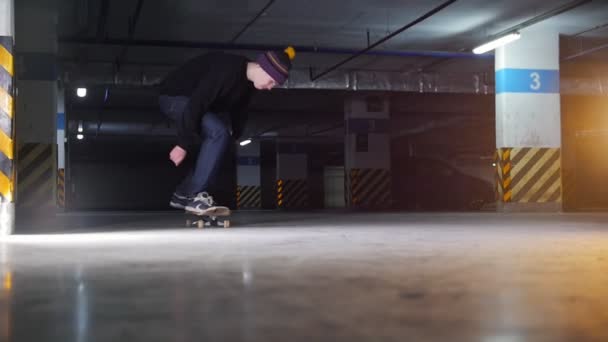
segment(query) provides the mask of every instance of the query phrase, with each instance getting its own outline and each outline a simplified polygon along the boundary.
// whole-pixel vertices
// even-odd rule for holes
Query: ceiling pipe
[[[98,22],[96,37],[97,37],[97,41],[101,41],[105,38],[106,32],[106,27],[109,9],[109,0],[102,0],[100,7],[99,21]]]
[[[389,40],[395,36],[410,28],[427,19],[450,5],[458,0],[449,0],[436,7],[422,16],[392,33],[384,37],[375,43],[360,51],[340,62],[330,67],[316,76],[311,77],[311,81],[314,81],[324,76],[350,61],[360,56],[366,52],[371,50],[381,44]]]
[[[570,61],[577,58],[593,53],[597,52],[604,49],[608,48],[608,43],[606,44],[600,45],[580,52],[575,54],[573,54],[562,59],[561,60],[562,62],[566,61]]]
[[[295,68],[290,71],[290,79],[280,88],[289,89],[322,89],[344,91],[378,91],[434,93],[485,94],[494,94],[494,72],[464,72],[460,73],[440,72],[429,73],[423,72],[411,72],[351,70],[341,69],[328,77],[312,82],[311,83],[308,70]],[[138,70],[124,70],[117,74],[112,74],[112,70],[107,68],[90,71],[77,69],[64,71],[61,78],[65,84],[76,86],[80,85],[95,86],[154,87],[162,80],[167,71],[153,70],[142,71]],[[594,94],[605,95],[608,88],[608,74],[597,73],[590,77],[562,77],[560,93],[565,94]]]
[[[523,29],[558,15],[574,9],[583,5],[591,2],[593,0],[577,0],[564,5],[553,9],[549,11],[534,17],[519,24],[502,31],[496,34],[488,40],[493,40],[493,38],[497,38]]]
[[[595,26],[595,27],[578,32],[569,36],[570,37],[575,37],[583,35],[587,33],[599,30],[606,28],[608,28],[608,23],[606,23],[604,24]]]
[[[262,10],[258,12],[256,16],[241,29],[230,41],[231,44],[235,43],[242,34],[260,18],[268,9],[275,1],[276,0],[270,0]]]
[[[129,19],[128,28],[128,36],[127,43],[123,47],[121,51],[117,57],[115,63],[117,72],[119,71],[121,66],[121,60],[125,58],[130,44],[133,38],[135,31],[140,15],[144,0],[138,0],[134,13]]]
[[[549,11],[534,17],[521,23],[511,27],[491,36],[491,37],[485,40],[490,41],[503,36],[507,34],[512,33],[518,31],[545,20],[563,13],[574,9],[592,1],[593,0],[578,0],[553,9]],[[444,63],[452,57],[446,57],[445,59],[438,61],[431,62],[427,65],[420,67],[420,69],[425,70],[431,70],[431,68]],[[473,49],[470,47],[462,50],[469,51]],[[486,54],[489,56],[493,57],[493,54]]]
[[[83,37],[63,36],[59,38],[59,43],[64,44],[99,45],[127,45],[137,47],[157,47],[220,50],[260,51],[273,50],[283,50],[285,46],[260,44],[235,44],[211,42],[183,41],[159,40],[151,40],[135,39],[130,41],[126,39],[107,38],[100,42],[96,41],[95,39]],[[468,52],[429,51],[387,50],[375,50],[371,51],[366,51],[361,54],[375,56],[412,57],[458,58],[473,58],[480,59],[493,58],[493,55],[478,55]],[[356,49],[329,47],[299,46],[293,46],[298,53],[341,54],[351,55],[362,51]]]

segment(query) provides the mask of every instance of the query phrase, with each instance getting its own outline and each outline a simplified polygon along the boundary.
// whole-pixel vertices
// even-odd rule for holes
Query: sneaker
[[[191,200],[191,198],[186,196],[181,195],[177,193],[173,193],[173,194],[169,203],[170,206],[177,209],[185,209],[185,208]]]
[[[196,197],[192,198],[185,207],[185,210],[199,215],[205,215],[208,209],[216,206],[216,204],[211,196],[206,192],[202,192],[198,194],[197,193]]]

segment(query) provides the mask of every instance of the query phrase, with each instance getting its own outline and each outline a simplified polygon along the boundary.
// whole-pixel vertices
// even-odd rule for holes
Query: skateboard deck
[[[226,207],[219,206],[210,208],[205,215],[201,215],[194,213],[186,211],[187,218],[186,219],[186,226],[189,227],[195,226],[199,228],[212,227],[222,227],[226,228],[230,227],[230,221],[228,218],[230,215],[230,209]]]

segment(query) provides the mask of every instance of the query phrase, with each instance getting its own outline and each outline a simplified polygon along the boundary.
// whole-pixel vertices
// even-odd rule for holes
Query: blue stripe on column
[[[516,69],[507,68],[496,71],[496,94],[503,93],[549,93],[558,94],[560,89],[560,81],[559,70],[533,69]]]
[[[57,118],[56,129],[59,130],[65,130],[65,113],[57,113]]]

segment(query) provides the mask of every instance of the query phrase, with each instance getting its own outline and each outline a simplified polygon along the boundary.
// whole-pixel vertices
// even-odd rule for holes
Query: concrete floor
[[[183,215],[171,213],[141,214],[66,215],[41,225],[26,224],[19,228],[21,233],[0,241],[0,341],[346,341],[467,341],[500,342],[535,341],[608,341],[608,215],[524,214],[432,214],[252,213],[235,215],[234,228],[205,230],[185,229]],[[30,234],[37,229],[45,234]]]

